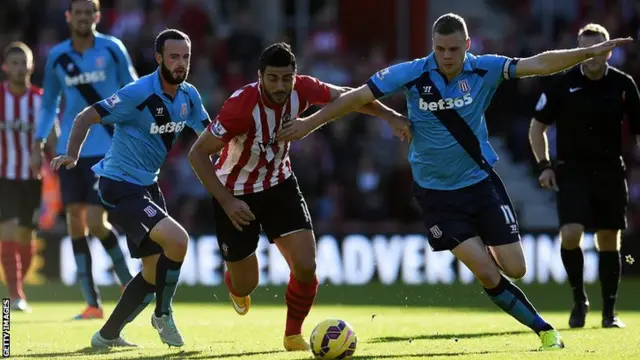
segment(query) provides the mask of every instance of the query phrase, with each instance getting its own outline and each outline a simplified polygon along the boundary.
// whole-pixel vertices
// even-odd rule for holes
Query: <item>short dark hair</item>
[[[260,57],[260,71],[264,72],[267,66],[280,67],[292,66],[294,71],[297,70],[296,56],[292,51],[290,45],[283,42],[278,42],[280,43],[275,43],[267,47],[262,53]]]
[[[578,38],[585,36],[604,36],[605,41],[610,39],[609,33],[605,27],[599,24],[590,23],[582,27],[578,32]]]
[[[33,61],[33,53],[31,49],[24,43],[19,41],[17,41],[10,43],[4,50],[3,55],[3,59],[6,60],[6,59],[10,54],[17,53],[22,53],[26,56],[28,61]]]
[[[82,2],[82,1],[86,2],[90,2],[93,3],[94,7],[94,11],[96,11],[96,12],[100,10],[100,0],[70,0],[69,5],[69,11],[73,10],[72,9],[73,4],[77,2]]]
[[[186,41],[190,46],[191,40],[187,34],[179,30],[175,29],[166,29],[158,34],[155,40],[155,52],[161,54],[163,53],[165,42],[168,40],[182,40]]]
[[[466,23],[464,19],[459,15],[452,13],[448,13],[441,16],[434,22],[432,30],[433,34],[450,35],[456,32],[461,32],[465,35],[465,39],[469,37]]]

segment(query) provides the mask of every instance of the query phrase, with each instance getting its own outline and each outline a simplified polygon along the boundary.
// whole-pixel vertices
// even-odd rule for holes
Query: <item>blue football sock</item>
[[[176,291],[182,262],[176,262],[170,259],[163,253],[158,260],[156,268],[156,303],[155,314],[157,318],[165,314],[170,314],[172,301]]]
[[[99,293],[92,276],[92,259],[88,244],[88,238],[85,236],[76,239],[72,239],[72,246],[77,268],[77,278],[79,283],[80,283],[83,295],[88,305],[95,307],[100,307],[100,302]]]
[[[485,289],[491,300],[503,310],[521,323],[527,326],[537,333],[553,329],[553,327],[544,321],[522,291],[514,284],[504,277],[502,277],[498,285],[492,289]]]
[[[109,231],[108,235],[104,239],[100,239],[105,249],[111,258],[114,266],[114,270],[121,284],[125,285],[131,281],[132,276],[127,266],[125,258],[123,253],[119,245],[117,235],[113,231]]]

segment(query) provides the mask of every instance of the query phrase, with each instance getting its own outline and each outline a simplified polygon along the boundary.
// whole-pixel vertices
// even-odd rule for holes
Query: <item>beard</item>
[[[285,91],[270,93],[266,91],[265,90],[265,94],[271,103],[278,105],[282,105],[287,101],[289,93]],[[283,100],[277,100],[276,97],[281,99]]]
[[[160,66],[161,75],[162,75],[166,82],[172,85],[178,85],[184,82],[185,81],[188,74],[189,69],[188,67],[184,69],[184,72],[182,76],[174,76],[172,72],[165,66],[164,61],[163,61]]]

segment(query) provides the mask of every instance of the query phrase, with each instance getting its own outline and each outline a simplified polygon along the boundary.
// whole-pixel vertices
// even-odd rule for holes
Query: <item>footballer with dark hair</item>
[[[284,346],[287,351],[307,351],[310,347],[302,336],[302,325],[314,301],[318,287],[316,275],[316,247],[310,214],[291,167],[289,156],[290,142],[275,140],[278,133],[290,122],[312,105],[329,103],[348,89],[325,83],[312,77],[298,74],[296,58],[289,45],[284,43],[275,43],[266,48],[261,55],[257,82],[247,85],[236,91],[227,99],[217,117],[201,135],[191,149],[189,156],[192,167],[213,198],[218,242],[227,267],[225,280],[235,312],[244,316],[249,310],[251,303],[250,295],[259,283],[258,261],[255,254],[261,229],[265,231],[270,242],[276,244],[292,271],[286,292],[287,315]],[[403,116],[376,102],[362,107],[359,111],[385,119],[395,129],[404,129],[406,122]],[[212,167],[210,157],[220,152],[220,156]]]

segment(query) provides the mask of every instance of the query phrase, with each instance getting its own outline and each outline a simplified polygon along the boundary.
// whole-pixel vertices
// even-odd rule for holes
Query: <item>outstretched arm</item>
[[[378,117],[386,120],[392,117],[401,116],[401,114],[390,108],[385,105],[379,101],[376,100],[372,102],[367,103],[358,109],[356,109],[357,112]],[[329,88],[331,92],[331,100],[332,102],[339,98],[342,95],[354,89],[350,87],[342,87],[327,83],[326,84]]]
[[[589,47],[581,48],[559,50],[547,51],[528,58],[520,59],[516,66],[516,77],[520,78],[530,76],[549,75],[563,71],[596,56],[606,55],[616,47],[630,43],[634,40],[630,38],[620,38],[606,41]]]

